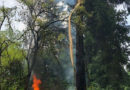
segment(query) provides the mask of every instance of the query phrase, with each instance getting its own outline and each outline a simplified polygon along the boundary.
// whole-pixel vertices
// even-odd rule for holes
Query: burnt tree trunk
[[[0,70],[1,68],[0,75],[2,73],[2,69],[1,62],[1,55],[2,53],[0,48]],[[1,81],[2,77],[0,80],[0,90],[3,90],[1,89],[2,79]]]
[[[85,71],[85,67],[84,54],[85,56],[84,51],[84,47],[83,43],[84,45],[83,40],[83,35],[81,31],[77,28],[76,35],[76,86],[77,90],[86,90],[86,84]]]

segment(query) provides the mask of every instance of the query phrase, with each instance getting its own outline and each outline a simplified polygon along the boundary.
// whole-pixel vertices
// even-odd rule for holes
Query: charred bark
[[[83,40],[83,35],[81,31],[79,30],[77,30],[76,35],[76,86],[77,90],[86,90],[86,84],[85,71],[85,67],[84,54],[85,56],[84,51],[84,47],[83,43],[84,45]]]

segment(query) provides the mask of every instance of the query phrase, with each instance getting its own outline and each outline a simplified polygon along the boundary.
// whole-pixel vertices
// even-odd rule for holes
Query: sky
[[[17,5],[18,3],[17,4],[16,0],[0,0],[0,6],[4,5],[3,4],[8,7],[13,7]]]
[[[4,6],[3,5],[8,8],[16,7],[20,7],[21,5],[15,0],[0,0],[0,7]],[[22,30],[26,29],[26,25],[22,22],[15,21],[11,22],[14,24],[12,25],[14,29],[15,28],[17,30],[24,31]],[[5,26],[3,24],[2,28],[4,31],[5,27]],[[3,23],[5,24],[7,22]],[[16,15],[15,17],[17,17]]]
[[[15,0],[0,0],[0,7],[4,5],[5,7],[9,7],[9,8],[17,6],[18,7],[20,7],[20,4]],[[13,21],[14,27],[19,30],[21,30],[21,31],[25,29],[26,25],[24,23],[16,21]],[[70,3],[68,4],[72,3],[70,4],[75,4],[75,0],[55,0],[58,1],[63,1],[65,3]],[[119,5],[117,8],[117,10],[120,10],[125,9],[126,11],[125,4],[121,4],[123,5]],[[127,23],[128,21],[127,25],[130,25],[130,14],[127,18]],[[3,27],[4,29],[4,26]]]
[[[127,18],[127,20],[128,24],[126,25],[130,25],[130,14]]]
[[[116,7],[117,11],[126,10],[127,10],[127,8],[125,4],[125,3],[118,5],[117,9]],[[127,24],[125,25],[130,25],[130,14],[127,18]]]

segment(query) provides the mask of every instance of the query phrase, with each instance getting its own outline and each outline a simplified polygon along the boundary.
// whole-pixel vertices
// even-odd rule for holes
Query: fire
[[[41,81],[38,79],[37,78],[34,74],[33,76],[33,83],[32,88],[35,90],[41,90],[39,88],[39,84],[41,84]]]

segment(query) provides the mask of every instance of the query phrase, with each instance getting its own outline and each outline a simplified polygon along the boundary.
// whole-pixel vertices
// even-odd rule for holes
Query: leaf
[[[60,41],[64,39],[65,37],[65,35],[64,34],[60,34],[58,37],[59,42]]]

